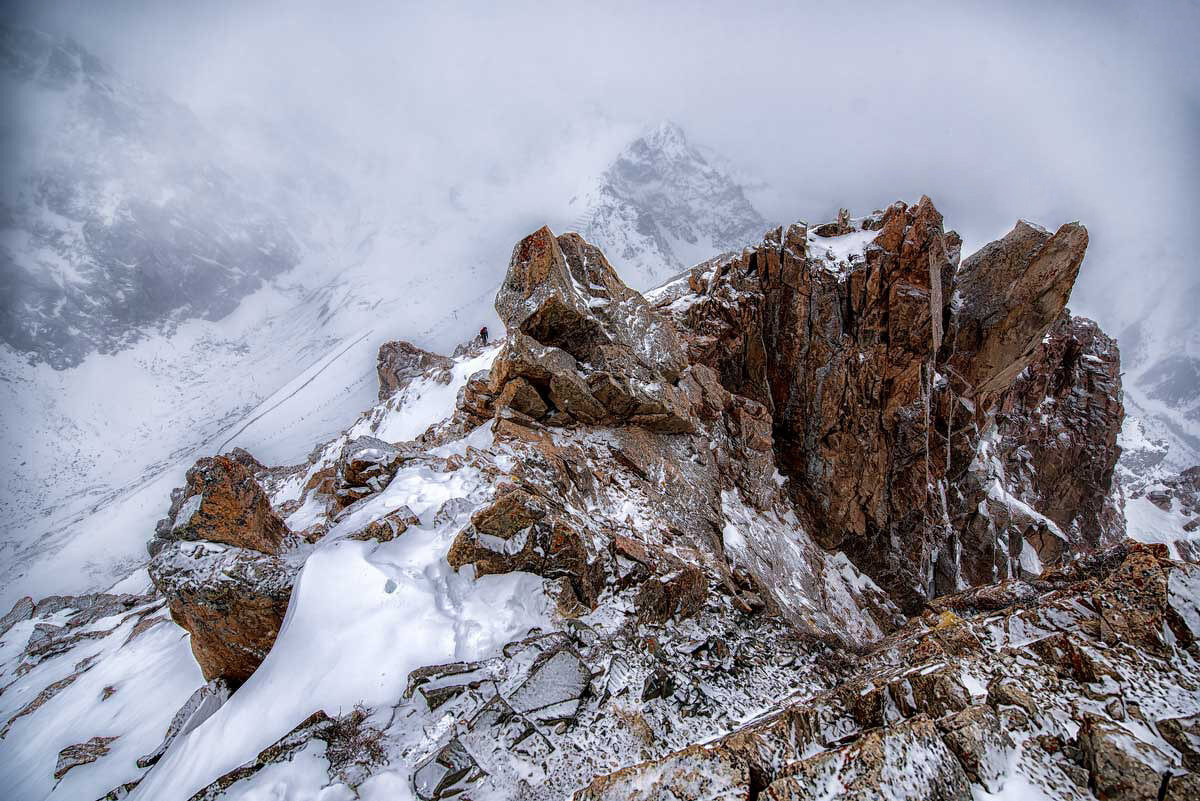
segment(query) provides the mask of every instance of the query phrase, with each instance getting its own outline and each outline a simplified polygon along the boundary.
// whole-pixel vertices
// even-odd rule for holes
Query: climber
[[[480,328],[479,337],[482,345],[486,346],[488,341],[488,328],[484,326]]]

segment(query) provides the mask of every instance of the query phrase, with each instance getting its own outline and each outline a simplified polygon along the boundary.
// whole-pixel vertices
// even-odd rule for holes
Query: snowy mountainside
[[[1200,532],[1195,515],[1195,467],[1200,464],[1200,332],[1196,326],[1195,310],[1200,302],[1200,284],[1162,287],[1152,305],[1132,315],[1133,320],[1120,334],[1124,371],[1124,399],[1127,412],[1120,440],[1122,455],[1117,471],[1124,487],[1126,514],[1130,535],[1146,540],[1167,542],[1174,551],[1183,548],[1200,549]]]
[[[35,31],[0,26],[0,96],[11,113],[0,130],[4,153],[0,224],[0,340],[29,359],[61,368],[79,364],[90,352],[112,353],[159,329],[167,332],[189,318],[222,319],[265,281],[296,266],[301,248],[282,213],[265,203],[258,189],[228,169],[219,142],[190,111],[167,98],[125,81],[78,44]]]
[[[1123,464],[1137,475],[1148,475],[1154,471],[1177,472],[1200,463],[1200,330],[1196,324],[1196,309],[1200,307],[1200,282],[1191,286],[1164,288],[1154,303],[1119,334],[1126,376],[1124,384],[1126,400],[1131,415],[1140,422],[1140,430],[1130,432],[1128,444],[1129,456]]]
[[[517,186],[482,185],[444,199],[395,192],[396,181],[375,176],[370,157],[335,156],[337,142],[277,139],[279,131],[251,115],[231,112],[220,147],[240,185],[249,185],[297,231],[297,262],[248,295],[223,319],[181,319],[196,309],[182,306],[166,328],[132,325],[109,352],[94,354],[67,371],[28,362],[28,352],[6,346],[0,357],[0,435],[5,439],[0,496],[0,574],[5,580],[1,602],[35,591],[77,592],[104,586],[141,557],[139,537],[156,518],[162,492],[201,453],[218,448],[239,432],[239,445],[266,428],[293,431],[291,450],[272,449],[271,461],[294,462],[368,406],[355,391],[372,382],[370,342],[399,337],[447,353],[484,324],[497,328],[492,302],[511,243],[511,222],[488,211],[531,192]],[[626,152],[663,160],[663,174],[691,174],[695,154],[674,130],[663,129],[668,135],[652,149],[635,143]],[[709,221],[723,216],[720,206],[700,212],[685,183],[666,183],[652,200]],[[144,117],[132,99],[149,95],[112,77],[91,92],[113,92]],[[92,348],[86,327],[63,328],[77,354]],[[292,400],[280,400],[320,365],[336,361]],[[86,110],[60,104],[57,111],[87,128]],[[77,60],[92,63],[76,45],[60,43]],[[86,175],[72,193],[90,198]],[[95,288],[90,280],[72,289],[86,296]],[[174,254],[167,240],[154,243],[157,252]],[[704,258],[722,248],[697,244]],[[338,357],[339,350],[357,341],[362,346]],[[280,419],[287,409],[296,409],[294,421]],[[71,570],[56,569],[57,552]],[[244,167],[253,160],[261,176]],[[353,375],[342,372],[356,358]]]
[[[591,188],[570,201],[574,216],[569,226],[603,249],[635,288],[646,290],[660,283],[668,277],[723,252],[738,249],[759,240],[769,224],[750,203],[743,190],[728,174],[713,164],[691,143],[678,125],[664,121],[629,144]]]
[[[1,354],[0,434],[6,442],[4,487],[0,495],[0,601],[6,603],[25,594],[80,592],[105,586],[143,560],[145,535],[163,514],[166,494],[198,456],[241,445],[263,451],[277,464],[301,462],[313,447],[341,430],[375,402],[375,358],[380,338],[417,331],[420,340],[453,347],[493,312],[478,302],[453,309],[388,297],[398,319],[367,320],[342,286],[326,286],[317,291],[264,288],[248,304],[220,323],[196,320],[183,324],[172,337],[154,335],[117,354],[93,356],[73,370],[57,371],[44,364],[32,367],[8,353]],[[434,292],[426,282],[420,280],[397,285],[397,294]],[[331,321],[329,309],[342,304],[341,316]]]

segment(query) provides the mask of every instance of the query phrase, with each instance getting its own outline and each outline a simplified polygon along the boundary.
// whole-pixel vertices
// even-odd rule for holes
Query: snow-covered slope
[[[758,241],[769,225],[747,199],[742,188],[727,174],[713,165],[686,137],[680,126],[665,121],[630,143],[593,186],[572,200],[573,220],[571,227],[604,250],[632,286],[645,291],[673,275],[724,251],[735,250]]]
[[[1125,402],[1129,416],[1138,421],[1127,429],[1123,467],[1137,476],[1148,477],[1177,472],[1200,463],[1200,331],[1196,324],[1196,309],[1200,307],[1200,282],[1192,285],[1164,287],[1156,301],[1119,334],[1124,371]]]

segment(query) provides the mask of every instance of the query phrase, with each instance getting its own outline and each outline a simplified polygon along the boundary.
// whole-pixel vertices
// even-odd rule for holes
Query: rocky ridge
[[[624,284],[600,251],[577,235],[539,230],[517,244],[496,307],[509,332],[500,344],[448,361],[393,342],[380,349],[381,403],[300,465],[268,469],[239,452],[198,463],[151,544],[151,595],[186,630],[209,689],[161,721],[167,740],[126,771],[111,797],[231,798],[254,789],[327,787],[336,797],[507,798],[813,799],[838,786],[853,797],[954,798],[1027,786],[1054,798],[1188,797],[1196,780],[1198,572],[1163,548],[1122,542],[1119,491],[1112,482],[1121,418],[1119,357],[1112,339],[1064,308],[1087,242],[1083,227],[1070,223],[1053,234],[1027,223],[958,265],[958,241],[927,198],[858,218],[770,231],[760,246],[708,262],[644,297]],[[361,643],[310,625],[347,595],[391,611],[359,637],[441,637],[437,629],[404,628],[440,609],[455,645],[416,663],[389,649],[370,686],[399,669],[404,681],[357,709],[289,696],[290,717],[240,750],[211,755],[223,726],[282,703],[265,686],[300,644],[328,636],[353,655]],[[380,438],[432,389],[459,387],[451,413],[409,442]],[[489,620],[545,594],[545,608],[476,649]],[[349,560],[356,583],[321,594],[322,577]],[[62,757],[115,764],[86,736]],[[40,622],[29,603],[9,613],[17,636]],[[233,769],[206,770],[198,755]],[[491,610],[471,618],[475,597]],[[306,681],[338,669],[320,664]]]

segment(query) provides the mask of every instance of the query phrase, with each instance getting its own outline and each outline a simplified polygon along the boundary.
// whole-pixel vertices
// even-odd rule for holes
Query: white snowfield
[[[204,680],[192,654],[187,632],[169,622],[154,626],[125,644],[136,624],[131,620],[121,623],[123,615],[100,619],[85,628],[89,631],[112,631],[108,635],[41,662],[36,668],[14,680],[13,673],[20,654],[33,631],[34,621],[19,622],[0,641],[0,667],[6,687],[0,698],[0,717],[9,722],[46,687],[69,679],[81,663],[94,662],[94,666],[69,683],[34,712],[16,719],[0,740],[0,774],[4,779],[3,796],[18,801],[52,798],[57,799],[95,798],[137,776],[136,759],[155,750],[174,713]],[[71,770],[59,782],[53,778],[59,750],[95,736],[114,737],[109,757]],[[144,569],[117,587],[117,591],[142,592],[151,586]]]
[[[267,659],[222,708],[169,752],[132,794],[131,799],[184,799],[260,752],[320,707],[333,716],[351,711],[355,705],[380,706],[395,703],[403,691],[410,671],[420,666],[493,656],[503,644],[527,633],[532,627],[551,627],[542,578],[521,572],[473,579],[469,570],[456,574],[445,561],[446,549],[475,506],[437,526],[412,528],[390,543],[358,542],[335,537],[319,546],[308,558],[296,584],[283,627]],[[251,782],[243,798],[298,799],[311,797],[312,782],[291,772],[261,774]],[[447,476],[399,476],[376,501],[382,506],[406,504],[420,508],[417,500],[445,480],[464,481],[458,473]],[[412,766],[398,765],[358,789],[362,799],[404,799]],[[344,787],[320,798],[354,798]],[[472,492],[468,482],[445,490],[451,494]]]

